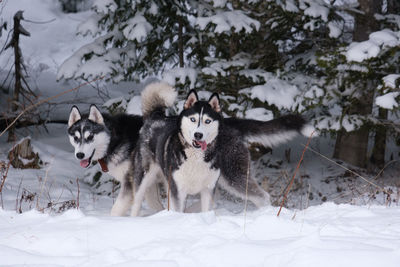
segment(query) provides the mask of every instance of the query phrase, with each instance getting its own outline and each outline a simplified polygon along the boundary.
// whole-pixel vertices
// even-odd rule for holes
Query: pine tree
[[[125,80],[139,80],[157,75],[184,93],[193,88],[209,92],[219,92],[224,103],[224,112],[233,116],[269,119],[285,112],[304,112],[321,132],[330,132],[338,136],[334,156],[359,166],[365,166],[370,127],[375,133],[375,146],[372,159],[377,165],[382,165],[387,133],[399,130],[391,119],[398,108],[398,89],[400,29],[397,1],[388,1],[386,13],[382,13],[379,4],[366,17],[368,22],[360,23],[360,10],[345,5],[341,6],[322,0],[248,0],[205,0],[201,1],[185,0],[166,1],[160,0],[95,0],[94,5],[95,14],[78,28],[81,34],[92,34],[95,38],[93,42],[81,48],[60,67],[58,78],[90,78],[105,75],[114,82]],[[348,149],[350,144],[358,144],[360,149]],[[354,22],[369,29],[353,28]],[[374,3],[378,1],[362,0],[366,3]],[[355,136],[352,141],[346,140],[349,136]],[[360,130],[363,134],[349,133]],[[368,57],[357,56],[360,52]]]
[[[335,48],[320,58],[320,65],[328,74],[325,86],[329,89],[323,97],[337,107],[335,111],[329,111],[319,122],[328,126],[327,128],[338,132],[334,156],[347,162],[360,167],[367,167],[368,163],[367,156],[371,153],[371,161],[379,167],[383,167],[387,129],[392,132],[396,130],[393,123],[388,123],[388,110],[395,107],[386,105],[389,100],[384,101],[380,96],[387,93],[393,98],[392,102],[396,104],[395,95],[390,93],[393,89],[384,84],[387,75],[399,73],[399,62],[400,50],[398,46],[400,42],[399,27],[393,20],[393,14],[379,15],[374,13],[380,12],[382,5],[376,5],[373,9],[370,5],[378,3],[375,1],[364,1],[361,7],[370,12],[356,15],[356,26],[354,32],[354,39],[343,43],[341,47]],[[373,151],[368,153],[368,144],[371,129],[375,136]],[[371,19],[374,15],[376,19]]]
[[[81,78],[86,79],[105,76],[115,82],[126,80],[139,80],[145,77],[158,74],[166,68],[176,65],[179,60],[177,51],[179,42],[186,43],[187,39],[177,41],[179,37],[179,24],[188,27],[188,16],[181,16],[185,9],[184,1],[163,1],[121,0],[117,1],[109,0],[95,0],[92,8],[97,13],[79,26],[78,33],[83,35],[90,34],[95,38],[93,42],[82,47],[63,63],[58,72],[57,79]],[[189,38],[185,36],[181,38]]]

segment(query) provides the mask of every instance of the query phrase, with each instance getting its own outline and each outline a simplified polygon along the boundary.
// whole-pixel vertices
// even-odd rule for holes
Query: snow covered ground
[[[0,210],[0,265],[71,266],[251,266],[352,266],[374,267],[379,266],[393,267],[398,266],[400,257],[400,208],[379,206],[363,207],[328,203],[301,211],[284,210],[280,217],[276,217],[277,208],[271,207],[248,213],[246,217],[242,214],[231,214],[222,209],[206,213],[186,214],[163,211],[157,214],[143,218],[89,216],[77,210],[70,210],[61,215],[54,216],[33,211],[20,214],[10,211]]]

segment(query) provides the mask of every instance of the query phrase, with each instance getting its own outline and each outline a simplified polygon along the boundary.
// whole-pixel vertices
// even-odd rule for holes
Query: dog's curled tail
[[[168,107],[171,107],[174,103],[177,97],[177,93],[175,89],[166,83],[160,82],[155,82],[157,83],[152,83],[148,85],[144,89],[141,94],[142,110],[143,117],[146,118],[150,116],[154,112],[159,110],[163,110]]]

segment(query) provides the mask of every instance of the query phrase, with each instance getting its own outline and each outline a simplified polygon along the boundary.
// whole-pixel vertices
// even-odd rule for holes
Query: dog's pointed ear
[[[184,104],[184,109],[187,109],[192,107],[198,100],[198,96],[196,91],[192,89],[189,93]]]
[[[213,93],[210,98],[209,101],[210,106],[211,104],[212,109],[216,111],[216,112],[220,112],[221,110],[220,102],[219,97],[217,93]]]
[[[79,109],[74,105],[71,109],[69,118],[68,123],[68,127],[70,127],[76,122],[81,119],[81,115]]]
[[[89,113],[89,115],[88,119],[96,123],[100,124],[104,124],[104,119],[101,113],[95,105],[91,105]]]

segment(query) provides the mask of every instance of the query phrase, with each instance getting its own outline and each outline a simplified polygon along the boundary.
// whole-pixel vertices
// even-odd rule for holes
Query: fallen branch
[[[67,124],[68,121],[66,120],[45,120],[41,119],[39,120],[27,120],[19,121],[15,123],[15,128],[21,128],[31,126],[40,126],[46,124]],[[7,123],[8,119],[0,119],[0,130],[1,130],[5,129],[8,125]],[[14,118],[10,118],[10,120],[16,119]]]
[[[29,106],[22,111],[21,112],[7,127],[7,128],[0,133],[0,137],[9,129],[11,128],[22,115],[34,108],[44,103],[48,102],[61,96],[68,93],[75,91],[84,86],[92,83],[99,80],[103,79],[106,76],[101,76],[93,80],[83,83],[76,87],[62,92],[56,95],[49,97],[38,102],[30,106]]]
[[[303,159],[305,152],[311,141],[312,137],[313,133],[314,135],[314,130],[310,135],[308,139],[307,144],[303,150],[302,155],[300,159],[294,172],[293,176],[287,189],[283,197],[283,199],[281,203],[280,208],[277,214],[277,217],[279,217],[280,213],[285,202],[287,198],[287,196],[293,184],[295,177]]]

